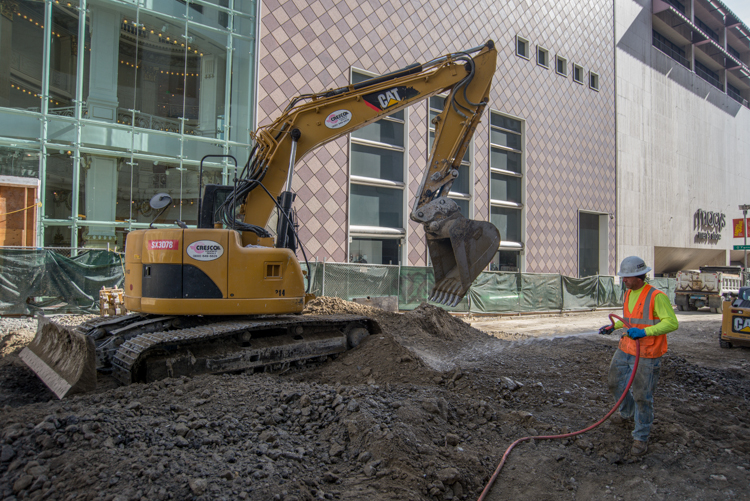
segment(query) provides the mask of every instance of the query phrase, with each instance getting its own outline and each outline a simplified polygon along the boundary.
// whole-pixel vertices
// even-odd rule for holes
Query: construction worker
[[[651,270],[641,258],[631,255],[622,261],[618,274],[626,288],[623,309],[623,317],[631,326],[620,339],[619,346],[611,361],[608,378],[609,390],[617,402],[627,385],[635,363],[636,349],[636,340],[640,341],[640,358],[637,372],[630,389],[619,409],[619,413],[612,418],[613,422],[622,423],[633,420],[635,425],[632,434],[634,441],[630,453],[637,456],[647,453],[647,441],[654,418],[653,405],[653,395],[658,381],[662,355],[667,351],[667,333],[678,329],[678,323],[669,298],[665,294],[646,283],[646,275]],[[625,326],[619,321],[612,325],[604,326],[599,330],[600,334],[609,334]]]

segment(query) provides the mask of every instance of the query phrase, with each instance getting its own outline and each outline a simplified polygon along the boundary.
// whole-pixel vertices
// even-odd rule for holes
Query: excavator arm
[[[458,175],[458,168],[486,106],[496,65],[497,52],[491,40],[484,45],[462,52],[451,53],[423,64],[415,64],[392,73],[341,88],[295,97],[280,116],[270,124],[259,128],[254,135],[254,147],[235,190],[218,211],[224,213],[220,219],[241,231],[243,244],[258,244],[258,237],[270,237],[265,228],[274,208],[278,206],[280,223],[277,229],[277,247],[287,247],[293,199],[292,184],[295,163],[313,149],[432,96],[449,91],[445,109],[435,120],[436,135],[430,158],[410,218],[423,224],[435,274],[435,286],[429,299],[453,306],[463,298],[472,282],[491,260],[498,248],[501,236],[491,223],[469,220],[461,216],[457,204],[446,196]],[[233,208],[240,207],[245,220],[236,222]]]

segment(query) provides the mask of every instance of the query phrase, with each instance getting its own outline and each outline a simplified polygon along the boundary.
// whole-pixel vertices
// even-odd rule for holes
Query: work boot
[[[627,424],[632,420],[624,418],[617,412],[610,417],[610,421],[615,425],[622,426],[628,425]]]
[[[630,453],[635,456],[640,456],[646,453],[648,449],[647,443],[646,441],[634,440]]]

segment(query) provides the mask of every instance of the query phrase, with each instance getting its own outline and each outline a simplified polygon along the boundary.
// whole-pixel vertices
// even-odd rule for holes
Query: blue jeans
[[[646,358],[640,357],[638,370],[628,393],[620,406],[620,415],[625,419],[634,418],[635,426],[632,436],[639,441],[647,441],[654,418],[653,403],[653,396],[659,377],[661,358]],[[610,392],[617,402],[626,387],[635,362],[635,356],[627,354],[618,348],[611,361],[608,378]]]

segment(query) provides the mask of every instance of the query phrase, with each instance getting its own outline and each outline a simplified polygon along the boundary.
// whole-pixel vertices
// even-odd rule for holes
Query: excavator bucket
[[[57,324],[44,317],[40,317],[36,336],[28,346],[22,350],[19,356],[37,375],[60,400],[68,394],[86,392],[96,388],[96,363],[95,344],[92,338],[80,333]]]
[[[500,242],[500,235],[498,230],[492,223],[467,219],[458,213],[443,224],[439,231],[426,233],[428,247],[435,276],[435,284],[428,300],[453,307],[457,305],[465,295],[473,282],[491,261],[498,249]]]

